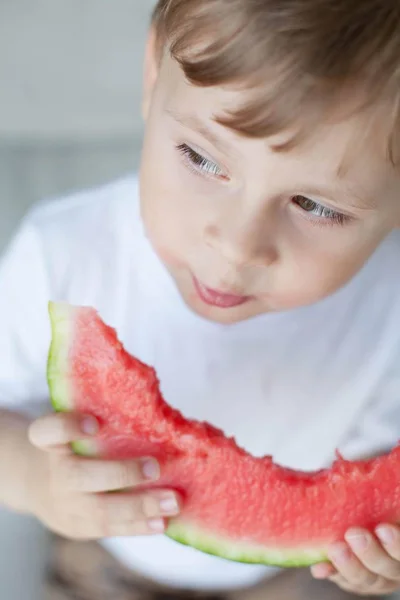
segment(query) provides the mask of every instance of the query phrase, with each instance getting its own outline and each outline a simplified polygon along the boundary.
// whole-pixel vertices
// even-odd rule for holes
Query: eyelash
[[[292,197],[292,201],[296,204],[307,214],[312,214],[316,218],[315,223],[331,222],[331,224],[344,225],[352,219],[349,216],[329,208],[309,198],[299,195]],[[300,203],[308,204],[308,208],[304,208]]]
[[[296,195],[291,200],[296,204],[306,213],[310,214],[317,210],[313,223],[322,225],[330,222],[331,225],[344,225],[352,219],[350,217],[327,207],[302,195]],[[189,168],[197,175],[211,177],[216,177],[221,179],[225,178],[221,169],[217,164],[198,153],[186,144],[179,144],[176,149],[180,152]],[[308,209],[302,208],[301,202],[308,203]]]
[[[185,160],[186,163],[195,174],[205,175],[211,177],[224,178],[223,172],[217,164],[201,155],[186,144],[181,144],[176,147]]]

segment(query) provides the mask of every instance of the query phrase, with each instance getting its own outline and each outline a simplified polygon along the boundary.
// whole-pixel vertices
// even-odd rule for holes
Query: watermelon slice
[[[94,415],[101,423],[101,432],[95,441],[76,442],[74,449],[82,455],[121,459],[154,455],[162,464],[162,478],[158,485],[179,491],[185,500],[182,515],[170,522],[167,533],[174,540],[228,560],[288,567],[307,566],[327,559],[327,546],[341,539],[349,527],[358,526],[371,529],[383,522],[398,522],[400,515],[400,446],[385,456],[367,461],[350,462],[339,457],[331,469],[311,473],[295,471],[275,465],[271,457],[255,458],[248,454],[220,431],[207,424],[186,419],[163,400],[155,371],[129,355],[118,340],[115,331],[104,324],[94,309],[60,304],[49,304],[53,336],[48,365],[48,379],[53,405],[57,411],[77,411]]]

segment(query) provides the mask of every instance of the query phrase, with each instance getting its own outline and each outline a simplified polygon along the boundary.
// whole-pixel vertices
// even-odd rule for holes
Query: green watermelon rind
[[[186,522],[182,522],[179,518],[172,521],[167,528],[166,536],[183,545],[191,547],[213,556],[240,563],[264,565],[285,568],[295,568],[308,567],[328,560],[325,550],[312,549],[266,548],[225,539],[202,530]]]
[[[57,412],[67,412],[71,409],[70,400],[72,396],[70,386],[68,375],[68,357],[72,338],[71,325],[72,321],[71,316],[71,308],[67,305],[49,302],[49,311],[52,333],[52,339],[48,358],[47,371],[47,378],[52,404],[54,408]]]
[[[327,560],[326,552],[318,549],[297,548],[265,548],[226,539],[201,529],[192,524],[178,518],[171,521],[167,528],[166,535],[171,539],[183,545],[191,547],[210,555],[237,562],[251,564],[260,564],[282,568],[307,567]],[[72,308],[67,304],[49,302],[49,311],[52,333],[52,340],[49,353],[47,369],[47,377],[52,405],[57,412],[69,412],[74,409],[70,401],[73,397],[69,375],[69,353],[74,334],[71,328],[73,323]],[[96,446],[92,440],[82,440],[72,443],[72,449],[78,455],[87,457],[96,456]]]
[[[52,334],[52,339],[48,358],[47,369],[47,379],[50,392],[51,403],[55,411],[60,412],[70,412],[72,408],[71,403],[72,394],[68,374],[68,356],[72,339],[71,323],[72,324],[71,314],[72,308],[67,304],[50,302],[48,307],[50,318]],[[78,455],[88,457],[96,455],[96,450],[91,440],[82,440],[71,443],[72,450]]]

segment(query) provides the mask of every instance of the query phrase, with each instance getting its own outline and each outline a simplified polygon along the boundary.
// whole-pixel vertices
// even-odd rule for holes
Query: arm
[[[0,503],[13,510],[24,512],[28,512],[28,476],[31,471],[31,463],[35,454],[29,443],[27,434],[32,416],[39,414],[46,401],[45,361],[49,336],[46,321],[47,317],[46,310],[48,296],[50,292],[40,237],[33,224],[29,218],[20,228],[0,261],[0,460]]]
[[[28,441],[28,430],[30,423],[29,419],[16,413],[9,412],[5,410],[0,410],[0,504],[4,505],[8,508],[20,512],[28,512],[28,506],[27,500],[29,496],[28,488],[29,474],[31,470],[31,464],[33,456],[33,449]]]

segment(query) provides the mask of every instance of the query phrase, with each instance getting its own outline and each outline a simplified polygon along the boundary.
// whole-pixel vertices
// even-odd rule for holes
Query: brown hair
[[[154,13],[154,22],[159,40],[163,48],[167,44],[172,55],[181,65],[188,81],[200,86],[227,85],[243,86],[247,93],[245,104],[234,113],[218,117],[219,122],[247,136],[265,137],[294,127],[298,128],[292,139],[297,139],[324,117],[338,113],[338,109],[349,107],[348,99],[353,98],[353,109],[365,111],[374,120],[378,113],[381,120],[383,114],[386,126],[385,135],[389,156],[392,162],[398,161],[395,135],[400,127],[400,0],[159,0]],[[354,107],[354,98],[359,99]]]

